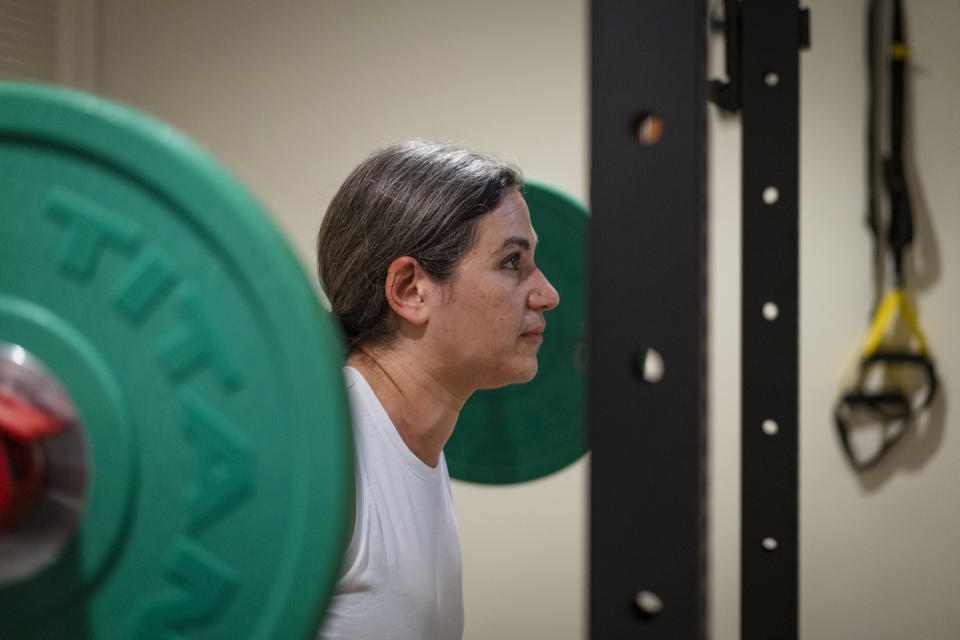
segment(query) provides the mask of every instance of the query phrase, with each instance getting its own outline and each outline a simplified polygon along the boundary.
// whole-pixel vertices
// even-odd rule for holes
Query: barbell
[[[344,349],[335,320],[324,310],[297,259],[261,207],[217,162],[175,130],[138,112],[93,96],[48,86],[0,83],[0,510],[0,638],[308,638],[315,632],[332,595],[353,519],[353,455],[349,413],[342,378]],[[524,191],[540,241],[537,261],[561,293],[562,305],[550,315],[538,378],[529,385],[479,392],[469,401],[445,450],[452,477],[474,482],[507,483],[542,477],[573,462],[586,451],[583,378],[585,369],[585,208],[556,190],[531,182]]]

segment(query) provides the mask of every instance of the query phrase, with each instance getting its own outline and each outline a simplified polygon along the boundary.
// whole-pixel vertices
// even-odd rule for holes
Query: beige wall
[[[587,4],[584,0],[315,2],[101,0],[99,85],[103,93],[170,121],[213,151],[265,202],[309,269],[314,234],[325,204],[347,172],[372,148],[391,139],[414,136],[443,138],[515,159],[528,174],[587,199]],[[910,0],[908,6],[914,54],[915,131],[922,217],[920,236],[930,259],[918,309],[938,357],[945,390],[935,421],[909,438],[881,471],[859,478],[846,467],[830,425],[830,410],[842,371],[858,349],[869,305],[869,240],[862,223],[864,206],[862,136],[865,94],[861,1],[813,0],[813,48],[802,55],[801,272],[801,628],[805,640],[951,638],[960,634],[960,552],[953,540],[960,529],[960,426],[949,410],[960,358],[960,341],[953,332],[960,305],[958,293],[960,110],[960,44],[960,5],[952,0]],[[462,527],[468,639],[583,638],[586,619],[586,461],[553,476],[521,486],[492,488],[456,483],[455,494]],[[711,638],[729,640],[739,637],[739,127],[736,120],[720,120],[711,109],[711,495]]]
[[[864,26],[866,2],[811,0],[802,3],[812,8],[812,48],[801,55],[800,510],[800,636],[806,640],[843,639],[900,640],[907,638],[944,639],[960,637],[960,609],[954,603],[960,594],[960,549],[955,542],[960,520],[960,422],[949,409],[956,394],[960,343],[955,331],[960,304],[960,218],[957,214],[960,197],[960,77],[956,65],[960,57],[960,4],[950,0],[911,0],[905,3],[912,46],[914,141],[919,180],[914,189],[918,221],[916,263],[919,317],[937,357],[944,388],[930,422],[921,424],[878,470],[858,477],[846,464],[834,434],[831,412],[845,367],[854,359],[866,330],[871,299],[871,242],[865,226],[864,132],[866,101]],[[738,637],[739,611],[739,440],[739,310],[740,306],[739,123],[719,119],[714,111],[711,120],[712,281],[711,328],[711,604],[713,638],[724,640]]]
[[[960,218],[957,214],[960,201],[960,77],[956,65],[960,57],[960,4],[949,0],[912,0],[906,3],[913,55],[913,109],[918,181],[914,186],[918,238],[914,264],[920,316],[938,360],[943,387],[931,421],[909,435],[889,464],[858,479],[843,463],[828,419],[839,375],[858,347],[871,303],[868,236],[863,226],[863,124],[865,95],[859,2],[826,3],[814,25],[821,47],[805,58],[801,179],[803,198],[801,316],[801,479],[801,568],[802,626],[805,638],[868,637],[878,640],[911,638],[955,638],[960,636],[960,610],[955,603],[960,593],[960,548],[956,543],[960,522],[960,420],[949,409],[956,398],[960,341],[956,333],[960,302]]]

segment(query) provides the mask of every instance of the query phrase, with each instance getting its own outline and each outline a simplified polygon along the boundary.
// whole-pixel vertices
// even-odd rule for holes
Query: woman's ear
[[[429,309],[427,305],[428,289],[432,283],[429,277],[416,260],[409,256],[404,256],[394,260],[389,267],[385,284],[385,292],[388,303],[395,313],[414,325],[422,325],[427,321]]]

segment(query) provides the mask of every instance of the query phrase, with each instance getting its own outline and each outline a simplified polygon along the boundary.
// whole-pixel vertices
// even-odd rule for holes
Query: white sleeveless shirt
[[[356,454],[356,515],[352,539],[345,554],[343,571],[318,637],[323,640],[460,640],[463,630],[463,610],[460,542],[447,466],[442,452],[437,467],[430,468],[409,450],[368,383],[357,370],[346,366],[344,371],[352,415]]]

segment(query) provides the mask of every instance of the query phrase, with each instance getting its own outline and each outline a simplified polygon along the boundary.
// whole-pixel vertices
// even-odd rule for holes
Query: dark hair
[[[515,167],[477,153],[446,144],[414,140],[386,147],[372,154],[352,172],[332,199],[319,230],[317,245],[318,274],[325,293],[345,333],[349,350],[385,339],[396,330],[396,318],[387,302],[384,290],[388,266],[398,257],[412,256],[427,273],[439,282],[448,280],[462,257],[473,244],[479,219],[499,206],[508,187],[522,188],[522,175]]]

